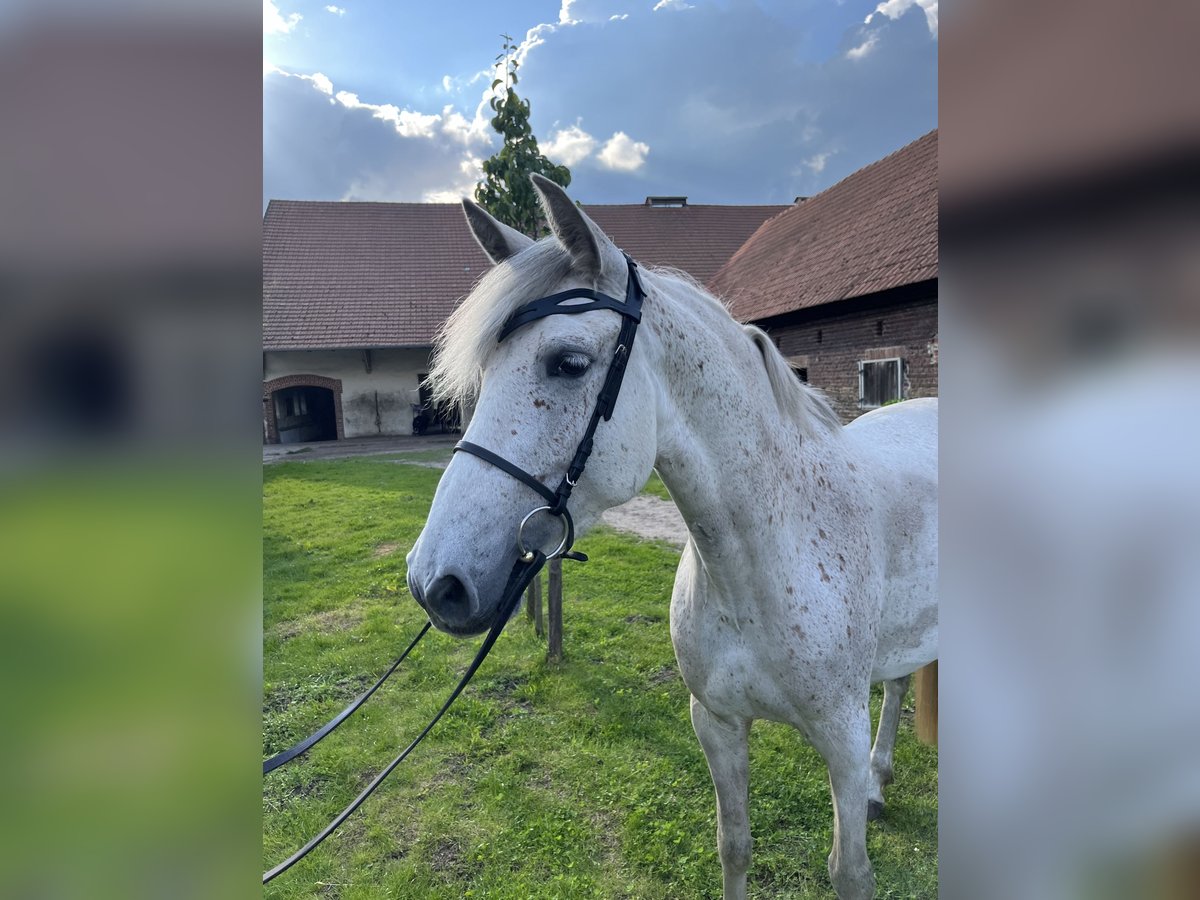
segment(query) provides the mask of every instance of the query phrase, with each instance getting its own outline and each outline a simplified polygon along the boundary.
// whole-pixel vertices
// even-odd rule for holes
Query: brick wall
[[[867,411],[859,403],[858,362],[898,357],[902,360],[902,399],[938,396],[938,351],[937,282],[899,293],[816,308],[758,323],[765,329],[794,367],[806,369],[808,382],[826,393],[845,423]]]

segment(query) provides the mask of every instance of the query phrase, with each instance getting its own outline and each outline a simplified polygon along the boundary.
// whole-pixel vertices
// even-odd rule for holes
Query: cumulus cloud
[[[459,169],[460,178],[455,184],[447,188],[439,188],[426,191],[422,196],[422,202],[433,203],[457,203],[464,197],[472,197],[476,186],[483,178],[483,172],[482,167],[483,159],[479,157],[468,157],[460,162]]]
[[[394,104],[366,102],[354,92],[340,89],[325,76],[292,74],[276,69],[264,76],[263,91],[264,198],[296,198],[320,200],[433,201],[455,200],[472,192],[484,158],[492,152],[493,136],[449,105],[437,113],[426,113]]]
[[[328,5],[323,8],[328,12],[340,16],[344,16],[346,12],[345,8],[342,8],[335,5]]]
[[[878,45],[878,33],[871,32],[862,43],[850,49],[846,53],[846,58],[854,60],[861,59],[868,55]]]
[[[546,156],[562,164],[574,166],[592,153],[597,144],[596,139],[581,128],[578,123],[554,133],[549,141],[542,145],[541,149]]]
[[[646,143],[634,141],[624,131],[618,131],[606,142],[598,155],[599,160],[603,166],[614,171],[631,172],[640,169],[644,164],[650,149]]]
[[[803,161],[803,165],[814,174],[819,174],[824,171],[828,159],[832,156],[832,152],[818,153]]]
[[[369,110],[375,118],[391,123],[398,133],[405,137],[432,137],[435,133],[436,127],[442,120],[441,116],[434,114],[424,114],[408,109],[401,109],[393,104],[372,104],[363,102],[356,94],[342,90],[334,95],[336,100],[347,108]]]
[[[674,11],[678,11],[695,8],[694,6],[685,2],[685,0],[661,0],[653,7],[653,11],[667,10]]]
[[[650,179],[667,190],[710,203],[789,202],[795,195],[811,195],[937,125],[937,42],[930,39],[930,0],[871,0],[879,8],[866,28],[859,13],[848,16],[841,45],[827,55],[800,52],[808,25],[769,15],[757,4],[698,4],[685,15],[651,15],[651,3],[628,0],[571,0],[560,4],[559,20],[530,27],[520,40],[521,96],[531,102],[533,127],[548,157],[573,164],[573,191],[585,202],[630,202],[636,182]],[[466,193],[476,177],[461,168],[473,158],[490,156],[499,140],[489,127],[492,68],[433,77],[430,94],[361,98],[313,75],[282,77],[264,65],[265,196],[419,201]],[[729,46],[755,46],[756,64],[749,67]],[[670,102],[626,102],[645,94],[647,84]],[[460,92],[472,93],[471,106],[442,106]],[[612,16],[626,14],[639,28],[610,27]],[[874,44],[847,57],[877,34]]]
[[[911,8],[915,6],[920,8],[924,12],[928,28],[931,35],[936,38],[938,34],[938,0],[886,0],[880,3],[873,12],[866,17],[865,24],[869,24],[875,15],[880,14],[892,20],[896,20]]]
[[[298,13],[292,13],[285,18],[273,0],[263,0],[263,34],[285,34],[291,32],[302,19],[302,15]]]
[[[333,86],[331,80],[321,72],[316,72],[311,76],[311,80],[315,88],[325,94],[331,96],[333,95]]]

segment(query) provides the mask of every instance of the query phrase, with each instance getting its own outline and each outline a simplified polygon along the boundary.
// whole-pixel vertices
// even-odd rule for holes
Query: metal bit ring
[[[533,562],[534,552],[526,548],[523,536],[524,529],[529,521],[539,512],[552,512],[552,508],[548,506],[541,506],[534,509],[523,518],[518,529],[517,544],[521,560],[527,563]],[[551,553],[547,554],[547,559],[553,559],[565,553],[570,536],[570,525],[565,515],[559,515],[559,520],[562,526],[562,538],[558,547]]]

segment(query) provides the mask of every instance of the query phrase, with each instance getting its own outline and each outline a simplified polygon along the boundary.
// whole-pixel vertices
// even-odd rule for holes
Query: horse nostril
[[[441,619],[452,624],[468,620],[473,615],[472,602],[469,590],[460,579],[452,575],[444,575],[435,579],[424,594],[429,607],[436,610]]]

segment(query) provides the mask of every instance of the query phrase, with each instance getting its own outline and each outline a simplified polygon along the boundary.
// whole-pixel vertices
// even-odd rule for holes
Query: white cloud
[[[598,155],[598,159],[604,167],[615,171],[630,172],[635,171],[643,166],[650,149],[648,145],[642,142],[635,142],[624,132],[618,131],[606,142]]]
[[[459,163],[459,172],[460,176],[451,187],[427,190],[422,196],[422,202],[431,203],[458,203],[462,197],[473,197],[476,184],[483,179],[482,163],[484,159],[477,157],[468,157]]]
[[[881,14],[894,21],[914,6],[919,7],[925,14],[927,25],[932,36],[938,38],[938,0],[884,0],[873,12],[866,17],[864,23],[869,25],[876,14]]]
[[[346,91],[338,91],[335,96],[336,100],[348,109],[363,109],[370,110],[375,118],[391,123],[397,132],[404,137],[432,138],[437,131],[435,127],[443,118],[436,114],[424,114],[408,109],[401,109],[393,104],[371,104],[362,102],[356,94]]]
[[[846,52],[846,58],[854,60],[861,59],[868,55],[878,45],[878,34],[873,32],[869,34],[865,40],[859,45],[852,48]]]
[[[345,15],[347,9],[332,5],[328,5],[323,8],[329,13],[334,14],[340,17]]]
[[[444,75],[442,79],[442,87],[444,91],[449,92],[453,89],[453,80],[450,75]]]
[[[451,105],[446,105],[441,112],[442,128],[442,133],[465,145],[475,143],[490,144],[492,140],[492,135],[489,124],[486,120],[479,118],[468,120]]]
[[[316,72],[311,77],[314,87],[318,90],[330,96],[333,96],[333,86],[331,80],[322,73]]]
[[[286,77],[310,82],[316,90],[332,98],[333,92],[333,84],[327,76],[320,72],[309,75],[288,72],[268,63],[264,63],[264,76],[274,73]]]
[[[609,17],[609,21],[617,21],[624,20],[630,18],[628,13],[618,15],[614,14]]]
[[[285,34],[291,32],[303,17],[298,13],[292,13],[285,18],[272,0],[263,0],[263,34]]]
[[[654,6],[652,11],[668,10],[673,11],[680,11],[694,8],[694,6],[685,2],[685,0],[661,0]]]
[[[820,174],[825,168],[826,164],[832,153],[826,152],[824,153],[818,153],[803,161],[803,165],[807,168],[814,174]]]
[[[597,143],[595,138],[583,130],[578,123],[554,133],[549,142],[543,144],[541,148],[544,154],[558,162],[569,166],[573,166],[591,154]]]

